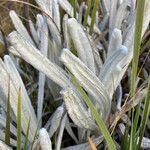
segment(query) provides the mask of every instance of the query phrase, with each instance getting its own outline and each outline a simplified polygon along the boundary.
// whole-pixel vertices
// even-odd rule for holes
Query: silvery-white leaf
[[[110,9],[110,0],[102,0],[100,1],[103,9],[104,14],[108,13]]]
[[[120,30],[116,28],[114,29],[113,30],[110,38],[109,45],[107,55],[107,59],[114,51],[118,50],[122,43],[122,37],[121,30]]]
[[[18,16],[17,15],[15,11],[13,10],[11,10],[9,14],[14,25],[19,34],[22,36],[33,45],[34,45],[34,43],[31,38],[28,32],[24,26],[22,22]]]
[[[123,67],[120,73],[118,74],[117,79],[118,80],[114,81],[114,83],[117,87],[118,86],[121,80],[131,61],[133,56],[133,43],[132,45],[134,37],[133,31],[134,33],[134,23],[130,28],[126,36],[126,38],[124,42],[124,45],[129,49],[129,53],[128,54],[125,58],[126,59],[123,59],[121,63]],[[142,30],[142,37],[145,32],[148,26],[150,19],[149,15],[150,13],[149,14],[150,9],[149,8],[150,2],[148,1],[147,0],[146,6],[144,18],[144,22]]]
[[[11,150],[11,148],[5,144],[5,143],[0,140],[0,150]]]
[[[42,123],[42,117],[43,103],[44,95],[45,79],[45,75],[41,72],[39,72],[39,79],[38,86],[39,84],[38,91],[38,99],[37,112],[37,116],[39,122],[40,120],[40,126]],[[46,57],[47,57],[48,47],[48,29],[45,18],[43,18],[43,22],[44,22],[42,27],[41,30],[40,47],[39,45],[41,53]]]
[[[52,116],[51,121],[50,130],[49,128],[49,133],[50,139],[59,127],[60,125],[60,124],[64,111],[64,106],[63,105],[57,108],[57,109]]]
[[[78,128],[78,138],[80,143],[84,143],[85,140],[86,142],[87,136],[86,129]]]
[[[62,141],[63,134],[65,126],[67,116],[67,112],[62,119],[59,131],[57,140],[56,145],[56,150],[60,150]]]
[[[87,37],[80,24],[73,18],[69,19],[68,20],[68,26],[69,32],[75,47],[77,51],[79,57],[87,66],[91,71],[95,73],[96,72],[95,69],[94,59],[91,46]]]
[[[65,128],[68,133],[70,136],[76,143],[77,145],[79,142],[79,141],[73,131],[70,124],[69,119],[67,116],[66,121]],[[82,128],[82,130],[83,130],[83,129]]]
[[[47,21],[48,25],[52,38],[56,43],[59,49],[61,48],[61,37],[60,32],[56,25],[51,19],[47,18]]]
[[[52,80],[62,87],[66,87],[67,84],[68,86],[68,82],[70,82],[67,77],[65,72],[59,67],[55,64],[50,61],[43,55],[33,46],[27,41],[21,37],[18,33],[14,31],[10,35],[9,33],[8,39],[11,44],[12,45],[13,45],[15,51],[17,51],[22,58],[33,66],[37,69],[42,72],[46,75]]]
[[[74,16],[73,8],[69,2],[67,1],[69,0],[58,0],[59,4],[67,13],[68,14],[72,17]]]
[[[121,25],[124,18],[125,20],[126,15],[127,17],[129,12],[127,9],[128,4],[129,4],[128,0],[124,0],[122,4],[121,4],[117,10],[117,14],[116,12],[114,19],[116,20],[114,21],[113,19],[114,24],[113,28],[117,28],[120,29],[121,27]]]
[[[97,10],[96,12],[96,16],[95,21],[95,25],[98,26],[99,20],[99,14]]]
[[[9,78],[9,74],[6,70],[6,67],[2,60],[0,60],[0,66],[1,70],[0,79],[0,85],[2,86],[3,94],[4,92],[6,96],[8,93],[8,88],[10,85],[10,105],[17,119],[17,114],[18,96],[19,89],[21,86],[21,104],[22,104],[21,108],[21,112],[22,130],[26,133],[28,125],[28,121],[31,116],[31,121],[32,121],[30,125],[29,134],[29,140],[32,141],[34,137],[34,135],[36,131],[37,124],[35,119],[34,116],[35,115],[31,110],[31,105],[29,105],[30,101],[25,98],[27,98],[20,80],[17,76],[15,77],[14,78],[14,74],[18,75],[14,72]],[[14,71],[13,68],[11,69]],[[18,82],[15,81],[17,80]]]
[[[122,45],[119,49],[113,52],[109,58],[108,56],[108,58],[105,62],[103,66],[99,75],[99,78],[104,85],[107,89],[109,92],[110,99],[112,97],[113,93],[116,88],[116,85],[114,83],[114,78],[115,78],[114,74],[117,70],[117,64],[119,64],[122,59],[128,54],[128,49],[124,46]]]
[[[109,13],[106,13],[102,21],[101,21],[99,26],[101,31],[104,31],[108,23],[109,19]]]
[[[61,49],[59,48],[54,40],[49,39],[48,55],[49,60],[54,63],[61,67],[62,67],[62,65],[59,59],[61,53]],[[49,79],[47,79],[48,86],[50,90],[52,95],[53,95],[54,99],[57,99],[59,97],[59,93],[61,89],[60,86],[59,86],[51,80]]]
[[[9,49],[10,53],[11,51],[13,55],[19,57],[21,57],[19,53],[15,50],[13,46],[10,46]]]
[[[45,128],[43,128],[39,130],[39,139],[41,150],[52,150],[52,146],[50,138],[48,134],[48,133]]]
[[[60,26],[60,12],[59,7],[58,0],[53,0],[53,8],[52,6],[53,10],[53,19],[57,26],[60,32],[61,29]]]
[[[17,89],[21,88],[23,92],[22,95],[23,95],[22,99],[22,103],[24,106],[24,107],[26,106],[28,110],[30,115],[31,115],[31,125],[33,122],[34,127],[36,128],[37,121],[34,110],[32,106],[31,102],[26,90],[23,82],[13,62],[11,59],[12,58],[8,55],[5,55],[4,60],[6,67],[6,68],[8,72],[11,76],[10,77],[12,80]]]
[[[74,17],[74,10],[73,12],[74,9],[73,8],[68,1],[69,0],[59,0],[59,3],[60,5],[67,13],[68,14],[72,17]],[[100,31],[96,25],[94,25],[94,32],[98,33],[98,34],[102,33]],[[87,22],[89,26],[91,24],[91,20],[90,16],[88,16],[88,19]],[[78,12],[76,15],[78,19]]]
[[[69,35],[67,23],[68,23],[68,16],[66,13],[63,18],[63,28],[64,42],[64,47],[66,48],[70,48],[70,44],[71,42],[69,37],[71,37]]]
[[[78,58],[74,55],[68,50],[64,48],[61,56],[61,60],[64,64],[73,74],[79,82],[85,89],[94,99],[92,99],[94,102],[94,104],[104,119],[108,119],[106,118],[108,117],[111,105],[111,101],[110,100],[107,92],[105,88],[101,82],[90,69],[88,69],[86,65],[82,62],[81,62],[79,58]]]
[[[78,20],[77,20],[79,24],[82,24],[83,18],[83,14],[84,10],[88,9],[87,8],[85,4],[85,2],[82,2],[80,6],[79,11]]]
[[[92,40],[92,38],[89,34],[88,36],[88,40],[89,39],[93,54],[95,64],[96,74],[97,75],[99,75],[100,70],[102,67],[103,63],[101,57],[99,53],[100,50],[103,49],[102,44],[101,45],[100,41],[96,41],[95,39],[95,42],[93,38]]]
[[[37,36],[39,40],[40,40],[42,29],[43,23],[44,25],[44,20],[42,15],[41,14],[37,14],[36,20],[37,32]]]
[[[148,0],[146,1],[145,10],[145,11],[143,23],[142,36],[143,36],[147,28],[150,21],[150,1]]]
[[[39,40],[38,35],[33,22],[31,21],[33,20],[29,20],[29,25],[32,36],[36,44],[39,45]]]
[[[116,95],[117,99],[117,109],[120,110],[121,110],[121,106],[122,98],[123,91],[122,93],[122,88],[121,84],[119,84],[116,90],[116,93],[117,97]]]
[[[47,13],[45,14],[52,18],[52,9],[51,11],[52,5],[52,0],[36,0],[37,3],[40,7],[44,13]]]
[[[109,32],[109,38],[111,35],[112,31],[114,27],[115,22],[114,21],[116,16],[117,8],[117,1],[119,0],[112,0],[111,2],[110,9],[110,13],[109,26],[110,31]],[[118,19],[119,19],[119,18],[118,17]]]
[[[61,91],[61,93],[63,97],[63,99],[65,103],[66,108],[68,112],[68,113],[73,121],[74,121],[74,123],[80,127],[93,130],[97,129],[97,127],[92,118],[90,113],[88,111],[84,103],[83,104],[83,100],[78,93],[77,93],[72,89],[69,87],[65,89],[66,90]]]
[[[0,30],[0,43],[4,44],[2,32]]]
[[[72,146],[65,148],[61,149],[63,150],[90,150],[91,148],[91,146],[88,141],[87,143],[75,145],[76,146]],[[101,136],[98,137],[93,139],[92,140],[97,147],[103,140],[103,137]]]

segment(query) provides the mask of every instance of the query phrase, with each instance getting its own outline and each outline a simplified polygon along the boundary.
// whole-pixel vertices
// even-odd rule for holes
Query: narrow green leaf
[[[134,34],[134,50],[133,54],[132,69],[131,84],[131,96],[133,97],[135,94],[135,84],[137,72],[138,63],[140,51],[141,39],[142,30],[144,15],[145,4],[146,0],[138,0],[137,2],[136,17],[135,29]]]
[[[8,94],[7,105],[6,118],[6,123],[5,136],[5,143],[8,145],[10,145],[10,77],[9,79],[9,83],[8,90]]]
[[[134,119],[133,126],[133,133],[135,136],[137,128],[140,114],[140,109],[141,103],[139,103],[137,107],[136,112]]]
[[[91,0],[88,0],[87,5],[88,6],[86,10],[84,19],[83,26],[86,27],[88,18],[90,12],[91,4]]]
[[[138,64],[140,52],[141,41],[142,37],[141,38],[142,32],[142,28],[143,24],[144,14],[145,4],[146,0],[139,0],[137,1],[136,16],[135,28],[134,35],[134,49],[133,54],[132,67],[131,86],[131,97],[135,98],[135,90],[136,92],[135,85],[137,73]],[[133,129],[134,131],[133,126],[134,126],[133,123],[133,118],[132,120],[132,124],[130,136],[130,148],[128,149],[133,150],[134,140],[134,136]],[[134,114],[134,107],[132,110],[132,118]]]
[[[114,150],[116,150],[116,146],[106,126],[100,115],[97,111],[95,107],[88,96],[87,95],[86,93],[82,88],[74,76],[70,73],[70,74],[72,78],[72,80],[74,84],[77,88],[83,99],[87,105],[90,109],[93,116],[98,126],[106,141],[108,145],[109,149]]]
[[[143,112],[142,117],[140,128],[139,135],[140,135],[139,139],[138,150],[140,150],[141,145],[143,136],[144,136],[144,133],[148,118],[150,111],[150,78],[149,76],[148,86],[147,93],[145,101],[144,108]]]
[[[92,11],[92,13],[91,20],[92,18],[90,26],[89,33],[92,34],[95,22],[96,15],[97,7],[98,9],[99,0],[94,0],[94,7]]]
[[[19,88],[18,98],[18,102],[17,113],[17,150],[21,150],[21,88]]]
[[[123,139],[121,145],[121,150],[127,150],[129,145],[128,142],[129,144],[128,132],[129,134],[129,123],[127,122],[124,134]]]
[[[132,114],[132,122],[130,135],[129,146],[129,150],[133,150],[133,143],[134,137],[133,132],[133,128],[134,124],[133,126],[134,118],[134,109],[133,107],[131,112]]]
[[[140,108],[141,102],[140,102],[137,107],[135,116],[133,126],[133,147],[134,145],[133,150],[136,150],[137,149],[137,145],[138,135],[137,137],[138,133],[137,130],[139,118],[140,116]]]
[[[73,0],[74,2],[73,1],[74,11],[74,18],[76,18],[76,5],[77,7],[76,3],[77,5],[77,0]]]
[[[30,126],[31,116],[28,121],[28,125],[27,130],[25,137],[25,141],[23,150],[27,150],[27,145],[29,132]]]

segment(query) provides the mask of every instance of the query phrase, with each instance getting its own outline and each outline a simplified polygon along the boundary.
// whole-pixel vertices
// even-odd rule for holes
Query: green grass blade
[[[139,103],[137,107],[136,112],[134,119],[133,126],[133,135],[135,135],[137,130],[139,118],[140,116],[140,109],[141,103]]]
[[[87,95],[86,93],[82,88],[76,79],[73,75],[71,75],[72,79],[72,80],[74,84],[77,88],[80,94],[87,105],[90,109],[93,116],[98,126],[106,141],[108,145],[109,149],[114,150],[116,150],[116,146],[106,126],[101,117],[97,111],[95,107],[88,96]]]
[[[136,135],[137,128],[140,114],[140,103],[139,103],[136,110],[135,115],[135,117],[133,117],[134,115],[134,109],[133,107],[132,114],[132,125],[131,129],[130,142],[130,150],[136,150],[137,144],[136,145],[138,138],[137,140],[138,137]]]
[[[89,33],[92,34],[95,22],[96,15],[97,7],[98,9],[99,0],[95,0],[94,3],[94,7],[92,11],[92,13],[91,20],[92,18],[90,26]]]
[[[19,88],[18,98],[18,102],[17,113],[17,150],[21,150],[21,89]]]
[[[140,135],[139,139],[138,150],[140,150],[141,145],[143,136],[144,136],[144,133],[146,125],[150,111],[150,78],[149,76],[148,86],[147,93],[145,101],[144,108],[143,112],[142,117],[140,128],[139,135]]]
[[[8,145],[10,145],[10,79],[9,77],[9,81],[8,94],[7,105],[6,118],[6,123],[5,136],[5,143]]]
[[[86,10],[84,19],[83,24],[84,27],[86,27],[88,18],[90,12],[91,4],[91,0],[88,0],[87,5],[88,6]]]
[[[28,125],[27,130],[25,137],[25,141],[23,150],[27,150],[27,145],[29,132],[30,126],[31,116],[28,121]]]
[[[121,143],[121,150],[127,150],[129,145],[128,143],[129,143],[128,135],[129,131],[129,123],[127,123],[126,126],[124,134],[123,139]]]
[[[136,17],[135,27],[134,36],[134,50],[133,54],[132,69],[131,84],[131,96],[133,97],[135,94],[135,84],[137,72],[138,62],[139,60],[140,48],[142,36],[141,38],[142,30],[143,23],[144,15],[145,4],[146,0],[138,0],[137,2]]]
[[[132,114],[132,122],[130,135],[129,146],[129,150],[133,150],[133,139],[134,141],[133,129],[134,123],[133,125],[134,117],[134,109],[133,107],[131,112]]]
[[[77,7],[76,3],[77,5],[77,0],[73,0],[74,13],[74,18],[76,18],[76,5]]]

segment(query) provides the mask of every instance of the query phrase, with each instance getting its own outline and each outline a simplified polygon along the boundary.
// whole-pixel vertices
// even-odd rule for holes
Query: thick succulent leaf
[[[150,1],[148,0],[146,2],[145,11],[143,23],[142,36],[143,36],[147,28],[150,21]]]
[[[117,87],[119,85],[122,78],[128,67],[128,66],[130,63],[133,57],[133,41],[134,37],[133,39],[134,35],[134,24],[132,24],[132,26],[131,24],[127,34],[125,38],[125,40],[123,44],[124,45],[127,47],[129,52],[127,56],[123,59],[122,60],[120,64],[121,64],[121,69],[116,76],[116,79],[114,79],[114,85]],[[142,36],[143,36],[149,24],[150,20],[150,15],[149,17],[150,11],[150,9],[148,9],[150,7],[150,1],[148,1],[146,2],[146,6],[147,10],[146,8],[145,10],[144,19],[143,23],[144,21],[142,32]]]
[[[71,127],[69,120],[69,118],[67,116],[66,121],[65,128],[68,133],[70,136],[76,143],[77,145],[79,142],[79,141],[74,133],[72,128]]]
[[[117,10],[117,14],[116,12],[114,19],[116,20],[114,21],[113,19],[114,24],[113,28],[116,28],[121,29],[122,21],[127,18],[127,17],[129,13],[128,8],[127,10],[127,6],[131,5],[129,4],[129,0],[124,0],[121,4]]]
[[[69,83],[70,82],[67,77],[66,73],[59,67],[55,64],[53,63],[49,60],[43,55],[33,46],[16,32],[15,31],[10,34],[9,33],[8,39],[11,44],[13,47],[13,49],[10,49],[13,54],[16,50],[22,58],[29,63],[34,67],[45,74],[46,75],[52,80],[62,87],[66,87]]]
[[[39,130],[39,139],[41,150],[52,150],[52,146],[50,138],[48,134],[48,133],[45,128],[43,128]]]
[[[112,32],[115,22],[114,23],[116,13],[117,11],[117,4],[118,0],[115,0],[111,1],[110,9],[110,13],[109,26],[110,31],[109,32],[109,38],[111,36]]]
[[[42,31],[42,27],[44,23],[44,20],[42,15],[41,14],[37,14],[36,19],[37,35],[37,37],[40,42],[40,40]],[[38,45],[39,47],[39,42]]]
[[[64,47],[69,48],[70,48],[70,44],[71,42],[70,38],[67,24],[68,22],[68,16],[66,13],[63,18],[63,28],[64,42]]]
[[[57,140],[56,145],[56,150],[60,150],[63,136],[64,131],[66,122],[67,114],[67,112],[63,117],[61,121],[61,123],[59,131]]]
[[[22,36],[28,41],[32,44],[34,45],[34,43],[31,38],[28,32],[24,26],[22,22],[18,16],[15,11],[11,10],[9,15],[10,15],[12,21],[16,29],[21,36]]]
[[[29,134],[29,140],[32,141],[34,137],[33,137],[36,131],[37,125],[37,123],[34,111],[31,104],[30,100],[27,94],[21,79],[16,69],[9,58],[7,56],[5,57],[6,67],[2,60],[0,62],[0,67],[2,71],[1,75],[0,73],[1,79],[0,84],[2,88],[2,92],[6,95],[8,94],[8,90],[9,76],[10,76],[10,105],[16,117],[17,117],[17,108],[18,100],[17,102],[18,96],[18,92],[20,87],[21,88],[21,92],[22,106],[21,110],[22,110],[21,118],[22,120],[22,129],[26,134],[27,126],[28,126],[27,121],[31,115],[32,120],[31,121],[31,126]],[[7,57],[7,61],[6,63],[6,58]],[[8,72],[6,71],[7,69],[8,71]],[[8,63],[9,61],[9,65]],[[11,74],[11,76],[9,75]]]
[[[60,124],[64,111],[64,106],[63,105],[57,108],[57,109],[53,114],[52,118],[51,119],[51,123],[49,131],[49,133],[50,139],[59,127],[60,125]]]
[[[128,54],[128,49],[124,46],[120,46],[120,48],[112,53],[111,56],[108,57],[103,66],[100,73],[99,78],[109,92],[110,99],[112,97],[113,93],[116,88],[115,82],[114,82],[116,78],[115,75],[118,74],[119,71],[121,71],[121,68],[119,68],[119,65],[118,65],[123,58]]]
[[[122,37],[121,30],[120,30],[116,28],[112,31],[112,33],[109,44],[108,48],[107,57],[108,58],[114,51],[118,50],[122,43]]]
[[[102,0],[100,1],[101,3],[104,14],[108,13],[110,10],[110,0]]]
[[[68,87],[68,88],[64,89],[66,90],[61,91],[61,93],[63,97],[63,99],[65,103],[66,108],[68,112],[68,113],[73,121],[74,121],[74,123],[80,127],[93,130],[97,129],[97,127],[92,118],[90,113],[83,102],[82,98],[72,89]]]
[[[104,119],[107,119],[110,109],[111,105],[111,101],[110,100],[107,92],[105,88],[101,82],[90,69],[88,69],[86,65],[82,62],[81,62],[79,58],[78,58],[74,55],[67,49],[63,49],[62,55],[61,56],[61,60],[64,64],[72,73],[83,87],[93,98],[94,103],[96,107]]]
[[[32,122],[35,126],[36,128],[37,121],[34,110],[32,106],[31,101],[28,95],[23,82],[13,62],[10,56],[6,55],[5,54],[4,60],[6,67],[6,69],[11,76],[10,77],[12,80],[17,89],[21,88],[23,92],[22,95],[24,96],[22,97],[24,100],[24,101],[22,100],[22,104],[23,102],[26,104],[24,104],[25,106],[23,107],[27,106],[29,110],[29,114],[32,116],[31,123],[32,125]]]
[[[53,10],[53,19],[57,26],[60,32],[61,29],[60,24],[60,12],[59,7],[58,0],[53,0],[53,8],[52,6]]]
[[[45,14],[52,18],[52,0],[36,0],[37,3]]]
[[[30,21],[29,19],[29,23],[30,31],[35,43],[38,45],[39,45],[39,39],[37,31],[35,28],[34,24],[31,19]]]
[[[75,47],[76,47],[77,52],[79,57],[87,66],[91,71],[95,73],[96,72],[95,69],[94,59],[91,46],[87,37],[84,31],[81,26],[76,20],[77,19],[72,18],[70,19],[68,19],[68,27],[70,35]]]
[[[37,113],[38,122],[39,120],[41,125],[42,123],[42,118],[41,120],[42,116],[43,104],[44,99],[44,95],[45,79],[45,75],[41,72],[39,72],[39,79],[38,86],[39,84],[38,91],[38,100]],[[43,17],[43,24],[41,28],[41,34],[40,43],[40,47],[39,45],[41,53],[46,57],[47,57],[48,47],[48,28],[46,22],[46,21]]]

